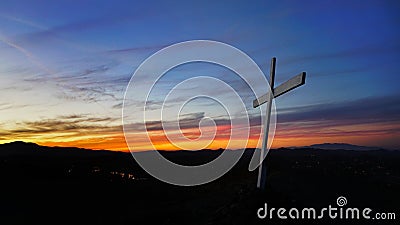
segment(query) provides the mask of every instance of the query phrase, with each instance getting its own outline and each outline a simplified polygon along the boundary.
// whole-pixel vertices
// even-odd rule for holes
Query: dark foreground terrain
[[[0,224],[164,224],[400,224],[400,151],[375,150],[367,151],[300,149],[291,150],[287,149],[271,150],[268,156],[268,186],[266,191],[256,190],[257,171],[249,172],[248,165],[253,151],[248,149],[239,163],[229,172],[220,179],[204,185],[192,187],[181,187],[163,183],[147,175],[135,162],[130,154],[104,151],[93,151],[70,148],[50,148],[26,143],[17,142],[8,144],[0,145]],[[318,209],[330,206],[337,207],[336,200],[340,195],[347,198],[347,207],[372,208],[371,216],[376,212],[396,212],[396,220],[347,220],[341,219],[309,220],[277,219],[276,213],[273,220],[267,218],[262,220],[257,217],[257,210],[266,203],[271,207],[297,208],[312,207]],[[168,152],[163,154],[173,161],[183,164],[198,164],[211,160],[219,155],[221,151],[199,151],[197,152]]]

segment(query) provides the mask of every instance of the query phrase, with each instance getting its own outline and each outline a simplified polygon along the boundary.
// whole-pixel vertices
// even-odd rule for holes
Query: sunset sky
[[[35,1],[1,0],[0,8],[0,144],[18,140],[53,146],[73,146],[77,147],[128,151],[123,134],[121,116],[124,93],[134,71],[146,58],[165,47],[179,42],[198,39],[216,40],[233,46],[248,54],[267,75],[271,57],[277,57],[277,70],[276,81],[278,85],[302,71],[307,71],[307,80],[305,85],[276,99],[277,123],[273,147],[302,146],[318,143],[335,142],[390,148],[400,148],[400,28],[400,4],[396,1],[253,1],[164,1],[78,1]],[[243,98],[247,108],[251,109],[252,97],[239,78],[227,69],[204,63],[193,63],[177,68],[167,73],[153,91],[150,99],[155,107],[160,107],[160,100],[176,85],[186,79],[200,75],[218,78],[230,84]],[[230,128],[230,119],[222,107],[209,99],[197,99],[186,106],[182,111],[182,132],[190,138],[196,138],[199,134],[199,122],[206,117],[215,118],[217,137],[207,148],[217,149],[226,147]],[[159,126],[161,118],[155,113],[147,122],[150,126],[149,134],[157,149],[177,149],[168,142]],[[134,138],[142,150],[148,148],[143,143],[144,134],[137,133]],[[259,133],[255,131],[250,139],[249,147],[253,147]],[[230,97],[212,89],[211,85],[209,90],[222,99]],[[132,112],[140,112],[144,106],[132,104]]]

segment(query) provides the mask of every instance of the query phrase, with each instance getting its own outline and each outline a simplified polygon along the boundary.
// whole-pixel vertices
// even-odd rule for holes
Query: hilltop
[[[347,197],[349,206],[361,206],[383,211],[394,211],[400,199],[400,164],[400,151],[373,150],[369,151],[359,151],[339,150],[331,151],[309,148],[271,150],[267,158],[268,174],[268,183],[267,190],[263,192],[256,189],[257,171],[248,172],[248,165],[254,149],[247,150],[237,165],[225,175],[213,182],[203,185],[191,187],[175,186],[158,181],[141,169],[129,153],[71,148],[45,147],[30,143],[17,142],[0,145],[0,175],[2,182],[0,189],[4,193],[0,207],[0,224],[9,224],[155,224],[264,224],[270,221],[260,220],[256,217],[256,211],[267,202],[272,207],[316,207],[334,205],[338,195]],[[165,157],[180,164],[195,165],[209,161],[218,156],[222,151],[193,151],[161,152]],[[297,224],[307,223],[307,221],[291,221]],[[273,224],[282,224],[280,220]],[[292,224],[289,220],[283,224]]]

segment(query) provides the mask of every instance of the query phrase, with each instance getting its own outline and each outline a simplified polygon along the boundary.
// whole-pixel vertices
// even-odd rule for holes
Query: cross
[[[268,135],[270,122],[270,118],[272,102],[273,98],[276,98],[306,83],[305,82],[306,72],[303,72],[293,77],[284,83],[275,88],[274,89],[274,84],[276,63],[276,59],[275,57],[271,59],[270,76],[270,83],[271,91],[263,95],[259,98],[253,101],[253,107],[255,108],[267,102],[267,106],[266,117],[264,127],[264,139],[262,145],[260,157],[260,162],[257,185],[257,188],[265,189],[266,185],[266,177],[267,179],[266,172],[267,174],[266,167],[266,163],[264,155],[267,154],[266,148],[268,141]]]

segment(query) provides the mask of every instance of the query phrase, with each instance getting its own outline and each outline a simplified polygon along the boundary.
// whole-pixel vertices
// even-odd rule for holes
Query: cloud
[[[121,109],[123,107],[123,103],[122,102],[117,104],[116,104],[111,107],[114,109]]]
[[[396,148],[400,147],[397,141],[400,137],[400,96],[396,95],[390,96],[372,97],[344,102],[336,102],[278,109],[277,129],[274,143],[288,143],[292,145],[312,144],[318,142],[325,142],[329,141],[338,142],[347,142],[357,144]]]
[[[11,124],[5,125],[1,123],[0,130],[0,140],[3,142],[19,140],[38,143],[42,145],[51,146],[78,147],[93,149],[107,149],[112,150],[127,151],[127,147],[125,143],[122,126],[118,122],[121,118],[99,117],[94,117],[87,114],[73,114],[71,115],[63,115],[53,118],[31,121],[25,121],[15,124],[11,128],[7,127]],[[138,142],[142,141],[141,137],[135,138]]]
[[[181,115],[180,117],[179,124],[181,129],[187,129],[198,128],[199,126],[200,120],[204,118],[205,113],[203,112],[196,112],[198,113],[193,113]],[[163,122],[159,120],[155,121],[146,121],[146,127],[147,131],[163,131]],[[164,121],[165,124],[170,123],[174,123],[174,121]]]
[[[284,123],[300,121],[320,121],[324,122],[331,121],[341,121],[346,124],[360,124],[382,122],[396,122],[400,121],[400,96],[396,95],[390,96],[370,97],[351,101],[326,103],[305,106],[284,108],[282,109],[278,109],[278,119],[280,123]]]
[[[156,45],[152,46],[136,47],[124,48],[108,50],[104,53],[111,54],[116,54],[135,53],[143,53],[154,52],[162,49],[170,45],[168,44],[164,44],[166,45]]]
[[[0,17],[1,17],[8,20],[22,24],[26,25],[27,26],[42,30],[44,30],[48,28],[46,27],[31,21],[18,17],[2,13],[0,13]]]
[[[200,121],[205,118],[205,112],[195,112],[197,113],[192,113],[180,115],[178,123],[181,130],[183,130],[198,129],[199,127]],[[169,120],[164,120],[163,122],[160,120],[155,120],[153,121],[146,121],[145,125],[147,130],[147,131],[151,132],[156,131],[164,131],[163,124],[168,126],[168,125],[176,122],[177,121]],[[226,118],[212,118],[217,126],[222,126],[231,125],[231,123],[230,119]],[[130,126],[132,130],[141,131],[143,127],[143,123],[135,123],[128,125]]]
[[[336,102],[278,109],[278,114],[276,138],[278,142],[283,139],[290,140],[291,145],[297,141],[304,139],[321,138],[321,137],[342,139],[344,137],[360,137],[373,139],[383,137],[397,138],[400,134],[400,99],[398,95],[389,96],[373,97],[344,102]],[[102,144],[108,148],[114,148],[106,140],[110,140],[120,149],[125,148],[122,126],[118,124],[119,118],[103,117],[95,117],[88,114],[71,114],[34,121],[26,121],[18,123],[11,129],[0,129],[1,140],[15,140],[19,139],[38,140],[44,143],[58,143],[71,141],[79,146],[97,148],[96,143],[103,140]],[[197,138],[200,134],[198,130],[200,121],[206,117],[205,111],[181,115],[179,122],[181,131],[186,137]],[[160,120],[146,121],[147,130],[151,136],[154,143],[160,143],[165,148],[168,143]],[[216,139],[219,143],[230,138],[231,126],[231,119],[223,117],[213,118],[217,126],[217,134]],[[250,139],[258,139],[260,131],[261,120],[259,116],[250,116],[249,120],[251,125]],[[137,144],[146,143],[143,139],[145,135],[136,133],[135,140]],[[133,131],[141,131],[141,123],[135,123],[130,125]],[[171,123],[174,121],[168,120],[163,123]]]
[[[128,83],[128,79],[124,76],[109,76],[113,73],[112,69],[118,66],[118,63],[112,61],[99,64],[89,65],[92,63],[86,63],[82,65],[69,64],[63,67],[61,72],[50,74],[43,74],[28,78],[22,79],[26,82],[35,83],[53,83],[58,87],[60,92],[54,96],[64,100],[81,100],[85,102],[98,102],[106,100],[118,101],[122,101],[122,90],[126,83]]]
[[[101,117],[91,117],[87,115],[66,115],[55,118],[38,120],[39,121],[27,121],[16,123],[15,127],[11,129],[2,129],[0,133],[7,134],[6,136],[17,138],[34,138],[32,137],[46,138],[46,136],[56,137],[59,136],[66,137],[77,136],[82,135],[83,138],[86,135],[105,134],[114,133],[118,133],[122,131],[122,125],[105,125],[119,120],[119,118]]]
[[[109,6],[106,10],[99,9],[99,13],[90,12],[85,19],[81,18],[76,18],[72,21],[68,21],[61,24],[34,32],[27,33],[19,36],[18,38],[25,41],[33,43],[34,42],[42,42],[46,41],[48,37],[57,37],[72,33],[85,32],[92,29],[104,29],[107,27],[114,26],[121,23],[128,22],[131,24],[136,20],[139,20],[145,17],[149,17],[153,15],[153,9],[149,8],[149,9],[134,7],[132,12],[132,7],[121,7],[122,5],[118,4],[114,4],[112,11]],[[118,7],[118,10],[114,9]]]
[[[26,56],[27,58],[47,74],[51,74],[55,72],[54,71],[45,65],[33,54],[25,48],[18,44],[17,43],[17,42],[10,40],[7,38],[1,35],[0,36],[0,41],[16,49]]]

